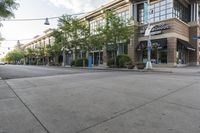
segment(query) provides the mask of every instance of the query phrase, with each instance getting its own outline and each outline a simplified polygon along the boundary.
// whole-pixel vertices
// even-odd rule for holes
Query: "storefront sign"
[[[171,29],[170,28],[170,26],[169,25],[164,23],[159,23],[161,24],[158,24],[155,26],[154,27],[151,31],[151,35],[161,34],[163,30]],[[144,34],[148,26],[149,25],[147,25],[143,27],[140,31],[141,34]]]

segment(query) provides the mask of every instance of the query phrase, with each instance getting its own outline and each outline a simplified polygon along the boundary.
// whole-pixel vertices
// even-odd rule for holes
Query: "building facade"
[[[147,3],[147,0],[116,0],[100,8],[85,16],[86,19],[90,25],[91,31],[103,22],[102,15],[102,10],[111,9],[115,10],[116,14],[118,14],[121,18],[126,20],[130,19],[134,25],[138,27],[133,38],[131,38],[130,44],[123,44],[119,46],[118,53],[121,54],[128,54],[132,58],[134,62],[147,62],[147,42],[148,38],[144,34],[147,27],[147,23],[150,22],[154,27],[151,32],[152,49],[151,56],[151,60],[153,64],[158,65],[170,66],[185,65],[199,65],[200,59],[200,41],[193,38],[200,35],[200,1],[196,0],[160,0],[160,2],[150,5],[150,9],[149,18],[145,15],[147,11],[145,8],[145,4]],[[103,49],[101,59],[105,62],[107,61],[109,54],[109,49]],[[93,54],[96,55],[98,56],[98,54]]]
[[[200,59],[200,40],[195,39],[196,36],[200,36],[200,0],[160,0],[160,2],[150,5],[149,9],[150,11],[148,16],[146,6],[147,0],[115,0],[105,5],[103,5],[99,8],[82,17],[81,19],[87,22],[90,27],[90,31],[94,34],[95,30],[99,26],[103,25],[105,22],[102,11],[110,9],[114,10],[119,17],[126,21],[130,20],[132,24],[138,27],[134,33],[133,37],[128,44],[123,42],[119,43],[118,54],[127,54],[131,57],[134,62],[147,62],[147,43],[148,37],[144,34],[147,28],[148,21],[155,27],[151,31],[151,39],[152,43],[151,60],[153,64],[163,66],[191,65],[199,65]],[[98,59],[102,63],[106,63],[108,58],[110,58],[110,50],[109,46],[99,50],[94,48],[89,54],[91,54],[93,58],[93,64],[98,64]],[[34,41],[24,46],[29,47],[35,47],[35,41]],[[67,55],[71,58],[73,56]],[[65,59],[68,60],[68,58]]]
[[[22,45],[22,49],[27,52],[29,50],[27,49],[37,50],[41,48],[43,49],[43,56],[35,55],[34,58],[29,59],[28,57],[26,58],[24,63],[29,64],[33,64],[29,61],[36,62],[38,63],[36,64],[42,64],[44,65],[49,64],[49,63],[51,59],[49,59],[50,57],[46,55],[46,51],[45,53],[47,47],[53,45],[55,40],[53,36],[52,35],[53,29],[48,29],[44,31],[42,35],[38,35],[33,38],[34,39],[29,42],[29,43]]]

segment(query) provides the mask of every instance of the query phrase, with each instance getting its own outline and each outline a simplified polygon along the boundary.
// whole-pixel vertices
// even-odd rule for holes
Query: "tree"
[[[21,59],[23,59],[24,55],[22,51],[18,50],[14,50],[8,53],[7,54],[5,58],[6,61],[16,63],[20,62]]]
[[[27,49],[26,49],[25,53],[25,57],[29,58],[28,59],[28,63],[30,66],[33,62],[33,58],[35,57],[35,51],[33,49],[29,48]]]
[[[16,10],[17,9],[19,4],[15,2],[17,0],[1,0],[0,3],[0,20],[4,19],[5,18],[14,17],[13,9],[14,10]]]
[[[61,31],[63,36],[62,35],[61,43],[62,43],[64,48],[70,49],[74,49],[75,56],[75,60],[77,60],[77,50],[78,48],[82,48],[86,49],[88,42],[87,44],[87,39],[86,37],[88,34],[89,29],[85,23],[80,21],[78,18],[66,15],[63,15],[60,19],[59,17],[59,22],[58,26],[60,31]]]
[[[13,17],[14,17],[13,9],[14,10],[16,10],[19,5],[19,4],[14,1],[16,0],[0,0],[0,28],[2,26],[1,21],[2,20],[6,18]],[[0,34],[0,43],[3,39]]]
[[[110,44],[114,45],[113,46],[114,52],[113,51],[114,61],[115,65],[116,65],[116,61],[118,46],[119,42],[128,42],[133,34],[134,30],[134,27],[130,25],[130,23],[122,19],[115,14],[110,10],[106,11],[105,12],[105,25],[99,28],[98,31],[98,35],[99,33],[102,37],[101,38],[103,41],[105,45]]]

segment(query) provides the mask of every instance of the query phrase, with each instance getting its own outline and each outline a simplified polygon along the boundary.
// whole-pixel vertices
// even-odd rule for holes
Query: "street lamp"
[[[47,19],[46,17],[44,25],[50,25],[48,17]]]
[[[150,5],[161,1],[159,0],[148,0],[147,5],[148,10],[147,11],[148,19],[147,23],[148,21],[148,26],[145,32],[145,36],[148,36],[148,41],[147,45],[148,51],[148,57],[146,65],[146,69],[149,70],[153,69],[152,68],[151,57],[151,49],[152,45],[151,40],[151,31],[154,27],[156,25],[151,25],[150,18],[149,20],[150,16]]]

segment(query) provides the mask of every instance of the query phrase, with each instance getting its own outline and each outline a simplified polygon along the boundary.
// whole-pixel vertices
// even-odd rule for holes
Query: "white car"
[[[5,65],[5,63],[1,61],[0,60],[0,65]]]

